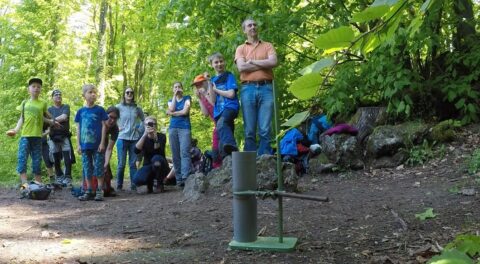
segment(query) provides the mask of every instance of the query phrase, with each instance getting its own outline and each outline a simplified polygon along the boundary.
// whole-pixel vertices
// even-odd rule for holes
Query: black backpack
[[[49,185],[45,185],[40,183],[37,183],[33,181],[29,183],[25,183],[20,186],[20,190],[21,198],[26,198],[36,200],[47,200],[49,196],[53,189],[53,186]]]
[[[200,169],[201,173],[202,172],[206,175],[212,170],[213,162],[213,158],[212,151],[208,150],[204,152],[204,153],[202,156],[202,161]]]

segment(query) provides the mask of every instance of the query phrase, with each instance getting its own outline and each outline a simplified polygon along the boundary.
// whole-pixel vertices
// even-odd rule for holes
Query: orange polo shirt
[[[235,63],[238,59],[243,58],[247,61],[251,59],[256,60],[263,60],[268,59],[269,55],[275,55],[276,51],[271,43],[260,40],[256,45],[252,44],[247,41],[243,44],[237,47],[235,55]],[[240,72],[240,79],[242,82],[247,81],[252,81],[273,80],[273,69],[262,69],[252,72]]]

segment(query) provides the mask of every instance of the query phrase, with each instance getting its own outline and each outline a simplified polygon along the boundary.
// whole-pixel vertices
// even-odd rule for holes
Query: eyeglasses
[[[147,121],[146,126],[151,127],[155,127],[156,125],[156,123],[154,122],[148,122]]]
[[[125,94],[130,95],[131,94],[132,95],[135,93],[132,91],[126,91]]]
[[[118,118],[117,116],[108,115],[110,119],[115,120],[119,119]]]

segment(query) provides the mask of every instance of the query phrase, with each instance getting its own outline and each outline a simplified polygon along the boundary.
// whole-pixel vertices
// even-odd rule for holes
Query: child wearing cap
[[[214,115],[214,110],[213,112],[214,104],[210,100],[210,96],[208,93],[208,85],[209,75],[207,71],[203,74],[197,75],[192,83],[195,87],[195,94],[199,99],[199,103],[201,110],[202,114],[211,118],[215,125],[214,129],[212,133],[212,168],[219,168],[222,164],[222,160],[219,154],[219,139],[215,122]]]
[[[106,122],[109,118],[104,108],[95,104],[97,96],[97,90],[95,86],[91,84],[87,84],[82,87],[82,93],[85,100],[85,106],[79,109],[75,117],[75,122],[77,125],[77,145],[78,151],[82,156],[83,175],[86,180],[87,189],[84,195],[77,197],[81,201],[93,200],[98,201],[103,201],[104,194],[102,189],[104,177],[105,143],[107,128]],[[97,185],[96,192],[92,191],[93,183],[93,178],[97,178]]]
[[[230,155],[233,151],[239,151],[234,136],[234,121],[238,114],[239,108],[239,102],[237,96],[237,90],[238,90],[235,77],[232,73],[225,70],[225,63],[224,56],[220,53],[216,52],[209,57],[209,62],[217,75],[211,78],[212,85],[209,84],[209,89],[210,101],[214,103],[214,117],[220,141],[220,149],[222,152],[222,156]]]
[[[47,110],[47,103],[39,98],[43,82],[38,78],[31,78],[28,83],[28,91],[30,95],[30,99],[23,101],[20,107],[21,113],[20,117],[15,128],[8,130],[6,135],[13,137],[21,130],[21,136],[18,149],[18,154],[17,173],[18,171],[22,183],[26,183],[28,180],[26,172],[27,170],[27,159],[30,154],[32,161],[32,170],[36,182],[42,182],[41,173],[42,147],[42,135],[44,122],[50,125],[59,125],[57,121],[56,123],[50,116]]]

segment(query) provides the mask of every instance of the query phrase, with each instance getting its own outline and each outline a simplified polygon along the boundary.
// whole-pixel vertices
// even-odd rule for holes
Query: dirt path
[[[171,187],[166,193],[149,195],[122,192],[119,197],[109,198],[104,202],[79,202],[66,190],[56,192],[49,201],[38,201],[18,199],[15,190],[0,189],[0,263],[370,263],[417,263],[421,258],[411,253],[429,244],[444,246],[459,233],[480,231],[479,197],[456,194],[452,191],[464,187],[476,187],[475,178],[464,173],[465,160],[474,148],[478,146],[478,132],[463,132],[459,141],[447,146],[445,157],[431,162],[423,167],[357,171],[307,176],[301,179],[300,187],[305,194],[328,196],[332,202],[326,203],[288,199],[284,201],[285,236],[297,237],[300,241],[294,253],[250,252],[229,250],[228,245],[233,235],[232,222],[231,195],[214,192],[209,193],[199,201],[185,202],[181,191]],[[264,230],[263,236],[276,236],[276,216],[277,202],[272,200],[258,200],[258,228]],[[421,222],[414,215],[423,211],[428,207],[434,208],[437,217]]]

